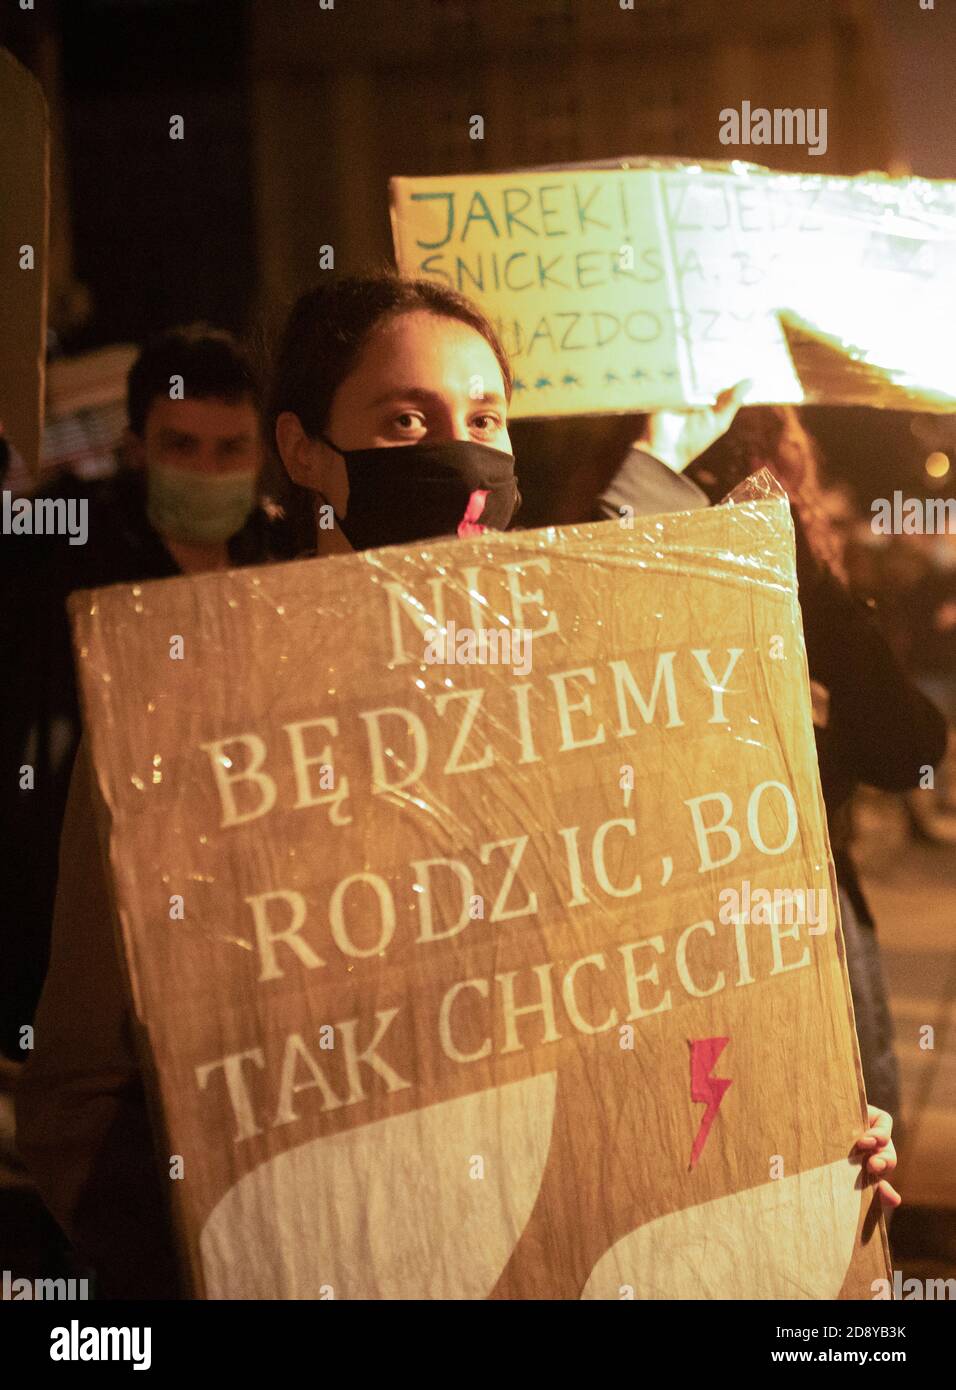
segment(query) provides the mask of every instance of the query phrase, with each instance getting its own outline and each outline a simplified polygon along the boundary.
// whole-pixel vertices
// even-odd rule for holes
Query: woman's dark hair
[[[501,367],[507,399],[511,397],[513,377],[508,359],[496,331],[482,312],[462,294],[428,279],[405,279],[390,273],[339,278],[302,294],[294,305],[275,353],[266,423],[273,438],[276,419],[285,410],[297,415],[306,433],[313,438],[326,428],[329,411],[337,388],[349,373],[372,331],[384,321],[407,312],[424,311],[465,324],[481,335],[490,346]]]
[[[815,444],[793,406],[762,405],[741,408],[728,431],[693,462],[687,472],[709,495],[712,501],[718,501],[746,477],[766,466],[782,485],[801,521],[809,546],[818,560],[827,565],[841,578],[845,578],[841,549],[823,504],[819,455]],[[781,447],[785,432],[790,436],[790,446],[786,451]]]

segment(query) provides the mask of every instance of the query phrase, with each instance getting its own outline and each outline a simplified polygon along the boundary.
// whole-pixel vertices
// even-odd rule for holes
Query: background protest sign
[[[36,79],[5,50],[0,48],[0,295],[0,425],[7,440],[35,475],[38,465],[43,402],[43,380],[45,351],[49,180],[49,133],[45,101]]]
[[[948,344],[956,308],[956,183],[780,174],[739,163],[723,167],[663,161],[653,167],[581,168],[443,177],[395,178],[390,182],[392,227],[397,263],[403,274],[430,276],[467,294],[486,310],[503,337],[517,377],[512,413],[516,418],[632,411],[710,403],[720,390],[748,377],[754,382],[747,402],[826,402],[951,411],[956,407],[956,362]]]
[[[196,1291],[208,1297],[531,1298],[865,1298],[888,1270],[875,1199],[849,1155],[862,1126],[862,1090],[817,771],[787,503],[776,498],[690,514],[481,538],[95,591],[71,601],[92,758],[110,822],[109,857],[136,1015],[153,1062],[169,1148],[183,1163],[171,1189]]]

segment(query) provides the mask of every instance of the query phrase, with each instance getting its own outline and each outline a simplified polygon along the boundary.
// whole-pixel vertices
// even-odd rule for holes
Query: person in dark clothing
[[[925,572],[913,587],[910,613],[910,639],[907,665],[920,689],[940,707],[948,722],[950,734],[949,760],[937,772],[933,785],[938,810],[956,812],[956,776],[953,771],[956,752],[956,551],[951,537],[940,540],[936,538],[917,538],[924,542]],[[931,843],[937,843],[931,830],[924,837]],[[905,541],[915,538],[901,537]]]
[[[262,446],[256,381],[245,355],[230,335],[199,325],[166,333],[145,348],[131,369],[128,385],[129,428],[124,451],[130,464],[111,479],[89,482],[68,475],[28,499],[32,516],[43,515],[37,503],[51,503],[65,515],[85,518],[78,544],[61,534],[5,534],[0,549],[0,654],[5,691],[0,707],[0,822],[4,826],[0,856],[0,896],[7,917],[0,938],[0,1049],[10,1058],[23,1061],[24,1028],[32,1023],[47,964],[60,830],[81,727],[65,599],[75,590],[161,578],[213,568],[254,564],[285,555],[284,525],[256,501]]]
[[[852,594],[843,581],[839,551],[825,525],[812,443],[791,407],[751,407],[740,412],[727,432],[702,452],[668,450],[667,434],[646,438],[632,448],[596,503],[595,516],[604,519],[701,508],[718,501],[751,473],[768,466],[790,496],[796,539],[797,576],[811,686],[819,767],[840,897],[849,972],[868,1099],[882,1110],[899,1113],[899,1081],[888,1008],[880,970],[873,919],[865,899],[850,850],[850,802],[858,783],[898,792],[918,785],[922,773],[943,759],[947,729],[942,715],[906,674],[866,604]]]

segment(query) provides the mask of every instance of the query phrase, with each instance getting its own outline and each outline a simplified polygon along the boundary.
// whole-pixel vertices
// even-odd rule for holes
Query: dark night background
[[[387,176],[653,153],[724,157],[714,113],[746,92],[754,103],[828,106],[830,138],[826,156],[808,161],[800,150],[763,149],[760,158],[775,167],[849,173],[875,168],[934,176],[956,176],[956,114],[947,89],[952,66],[936,61],[956,34],[953,14],[892,0],[742,0],[733,6],[636,0],[634,13],[582,0],[338,0],[332,12],[306,0],[37,0],[34,13],[20,13],[9,0],[0,16],[0,39],[39,73],[54,117],[54,161],[51,319],[70,350],[142,338],[157,329],[199,317],[254,336],[268,333],[298,290],[311,281],[319,244],[334,243],[337,269],[357,270],[390,259],[386,188]],[[925,448],[901,413],[817,408],[807,415],[835,475],[851,479],[863,504],[900,486],[925,491]],[[581,475],[580,454],[618,448],[621,421],[516,427],[531,522],[572,516],[592,479]],[[467,139],[467,116],[486,113],[486,141]],[[169,115],[185,117],[186,139],[168,139]],[[554,477],[568,479],[564,497],[555,497]]]

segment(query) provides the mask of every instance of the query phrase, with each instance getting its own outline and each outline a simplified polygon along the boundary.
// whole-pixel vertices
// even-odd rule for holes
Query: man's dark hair
[[[187,326],[171,329],[150,340],[144,347],[129,372],[127,383],[128,428],[137,435],[143,436],[150,406],[158,396],[170,397],[171,377],[182,376],[183,394],[186,399],[221,399],[232,404],[248,398],[258,405],[258,383],[249,357],[232,335],[202,322]]]

